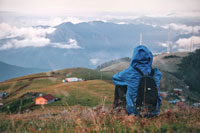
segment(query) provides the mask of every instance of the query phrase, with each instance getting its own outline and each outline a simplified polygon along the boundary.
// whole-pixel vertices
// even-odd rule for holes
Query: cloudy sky
[[[0,0],[0,11],[10,11],[12,12],[34,14],[37,16],[43,15],[51,17],[49,18],[44,18],[44,16],[38,18],[30,17],[26,18],[20,17],[15,17],[11,20],[12,16],[0,16],[0,39],[22,37],[25,39],[21,40],[13,39],[5,43],[0,46],[0,51],[9,49],[14,48],[20,48],[32,46],[35,47],[43,47],[51,44],[53,48],[54,47],[66,49],[77,49],[81,48],[76,40],[72,38],[67,40],[65,44],[55,43],[51,43],[49,39],[45,35],[51,33],[56,30],[53,26],[66,22],[79,23],[83,21],[88,21],[91,19],[86,17],[87,16],[94,15],[91,17],[96,17],[99,19],[103,20],[106,14],[108,18],[112,17],[116,15],[118,19],[120,15],[124,17],[127,15],[134,16],[134,12],[136,15],[151,15],[155,16],[160,15],[164,16],[168,14],[176,14],[175,16],[189,15],[190,16],[200,16],[200,0]],[[171,23],[166,26],[164,25],[163,27],[168,29],[168,25],[173,29],[181,32],[181,34],[188,34],[192,32],[196,33],[200,33],[200,25],[188,25]],[[184,48],[187,44],[190,44],[191,38],[183,38],[175,42]],[[52,27],[47,28],[41,28],[31,27],[37,25],[48,25]],[[200,44],[200,36],[194,36],[194,43]],[[93,59],[91,61],[94,65],[99,60]],[[83,18],[77,18],[76,15],[83,15]],[[59,15],[68,16],[63,18],[58,17]],[[167,43],[163,42],[161,43],[166,46]],[[99,17],[99,16],[103,15],[103,18]],[[92,18],[92,20],[96,20],[96,18]],[[52,18],[51,15],[56,15]],[[94,13],[99,13],[97,15]]]
[[[11,11],[25,13],[45,13],[64,13],[91,12],[130,12],[145,13],[149,12],[153,13],[160,12],[177,12],[175,11],[188,12],[195,11],[199,10],[200,5],[200,1],[198,0],[0,0],[0,11]]]

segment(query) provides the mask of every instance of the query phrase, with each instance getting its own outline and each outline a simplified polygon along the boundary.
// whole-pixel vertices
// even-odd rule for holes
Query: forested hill
[[[195,52],[189,53],[189,56],[187,56],[183,58],[182,58],[181,62],[178,66],[178,71],[176,72],[176,76],[179,78],[183,79],[185,83],[189,85],[190,86],[190,90],[195,91],[199,93],[200,93],[200,84],[199,80],[200,76],[200,49],[197,49]]]

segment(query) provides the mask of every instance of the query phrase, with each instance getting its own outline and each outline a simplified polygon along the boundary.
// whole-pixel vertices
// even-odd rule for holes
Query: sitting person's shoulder
[[[158,76],[162,76],[162,75],[161,71],[157,68],[153,68],[154,70],[154,75]]]

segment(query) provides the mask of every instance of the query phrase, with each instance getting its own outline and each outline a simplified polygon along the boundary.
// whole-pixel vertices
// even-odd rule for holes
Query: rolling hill
[[[188,52],[173,52],[175,53],[167,54],[161,54],[157,56],[154,56],[153,63],[153,67],[157,67],[158,68],[162,71],[171,72],[175,72],[177,69],[177,63],[178,65],[181,61],[182,57],[184,57],[188,55]],[[128,68],[130,62],[130,58],[126,57],[127,58],[123,58],[107,62],[98,66],[97,69],[101,70],[102,71],[113,71],[118,72],[123,70],[124,69]]]
[[[173,72],[172,73],[177,71],[177,67],[179,67],[176,65],[180,63],[182,58],[186,56],[188,56],[189,52],[176,52],[174,53],[168,54],[164,54],[157,56],[154,57],[153,66],[157,67],[158,68],[163,71],[169,72]]]
[[[199,109],[191,107],[184,103],[173,105],[168,103],[164,97],[160,116],[158,117],[148,119],[126,115],[124,110],[120,111],[111,109],[114,96],[114,86],[111,79],[115,71],[119,71],[116,64],[124,64],[120,62],[116,63],[101,69],[110,68],[110,71],[102,71],[83,68],[73,68],[41,73],[19,77],[0,83],[0,90],[8,93],[7,97],[2,100],[4,106],[0,108],[0,129],[4,132],[23,132],[27,131],[34,132],[41,131],[50,132],[108,132],[112,131],[131,132],[199,132],[200,120],[200,113]],[[169,66],[162,70],[163,76],[161,83],[161,89],[165,91],[169,91],[173,88],[183,88],[187,95],[193,95],[192,93],[188,92],[185,83],[175,77],[169,72],[173,66]],[[34,101],[35,97],[41,94],[51,94],[60,100],[50,104],[39,106],[35,106]],[[187,54],[173,53],[173,57],[168,54],[155,56],[155,64],[157,67],[162,66],[158,63],[161,59],[169,65],[174,63],[169,60],[181,60],[181,55],[185,55]],[[63,83],[62,81],[66,76],[82,78],[86,80],[81,82]]]
[[[13,65],[10,65],[6,63],[0,61],[0,82],[6,80],[13,78],[22,76],[31,74],[36,73],[42,72],[45,71],[49,71],[46,69],[30,68],[26,68]]]
[[[189,54],[188,52],[176,52],[168,54],[163,54],[155,56],[154,55],[153,66],[154,67],[158,68],[162,72],[162,76],[160,88],[163,91],[171,92],[174,88],[182,88],[186,97],[192,97],[199,100],[199,95],[198,95],[194,92],[189,91],[188,86],[187,84],[183,82],[183,80],[177,78],[174,74],[177,70],[178,66],[176,65],[179,64],[181,61],[181,59]],[[123,58],[115,61],[111,61],[106,63],[108,65],[103,65],[101,66],[105,66],[100,69],[100,71],[109,72],[115,72],[113,73],[119,72],[129,67],[129,60],[123,60]]]

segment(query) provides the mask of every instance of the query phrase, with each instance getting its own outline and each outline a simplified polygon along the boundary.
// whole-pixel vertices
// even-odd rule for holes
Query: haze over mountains
[[[168,32],[170,32],[171,51],[181,51],[190,49],[191,40],[193,40],[194,45],[194,49],[199,48],[200,44],[200,17],[174,17],[174,14],[169,14],[164,17],[139,16],[128,17],[126,16],[123,18],[119,16],[104,20],[102,16],[100,17],[102,21],[95,21],[96,19],[81,20],[82,17],[78,18],[78,17],[71,18],[63,17],[53,19],[45,17],[17,16],[16,14],[12,16],[12,13],[2,12],[0,14],[0,61],[17,66],[26,67],[48,69],[54,70],[56,69],[78,67],[96,68],[96,66],[105,62],[123,57],[131,57],[133,50],[139,43],[141,32],[143,37],[142,43],[148,47],[154,53],[165,53],[167,50],[168,36]]]
[[[31,68],[25,68],[12,65],[10,65],[0,61],[0,82],[6,80],[13,78],[18,77],[25,75],[34,74],[32,73],[37,73],[45,71],[49,71],[47,69],[43,69]]]

